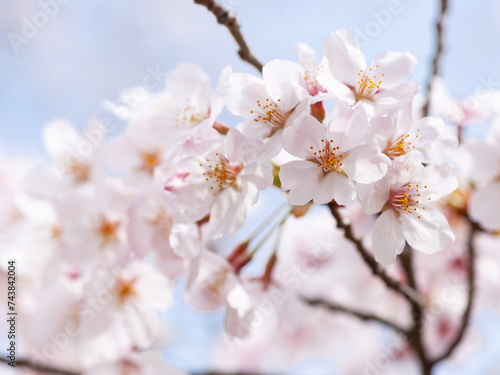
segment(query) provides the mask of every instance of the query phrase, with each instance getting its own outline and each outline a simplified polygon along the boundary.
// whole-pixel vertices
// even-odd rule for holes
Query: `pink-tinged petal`
[[[471,218],[479,223],[484,229],[495,231],[500,229],[500,181],[498,181],[479,188],[471,196],[468,209]]]
[[[139,167],[141,163],[140,156],[140,150],[137,149],[137,145],[135,144],[132,136],[126,134],[121,136],[120,136],[113,139],[109,142],[106,154],[106,162],[111,169],[122,170],[127,170]]]
[[[175,70],[169,73],[166,78],[166,87],[175,94],[174,100],[179,100],[184,105],[186,98],[196,98],[197,104],[202,106],[204,110],[209,108],[208,107],[211,91],[210,77],[197,65],[188,63],[184,63],[177,66]]]
[[[376,69],[377,73],[380,72],[381,84],[381,88],[389,88],[405,82],[410,78],[417,62],[416,58],[408,52],[403,53],[390,51],[386,51],[381,53],[374,58],[372,64],[372,69]],[[381,76],[383,72],[384,76]]]
[[[256,159],[257,155],[263,147],[265,145],[260,141],[246,136],[236,129],[235,128],[231,128],[226,135],[225,140],[226,155],[229,161],[235,163],[250,163]]]
[[[248,324],[243,320],[251,310],[252,306],[253,306],[251,298],[247,291],[238,283],[229,293],[227,297],[227,306],[225,320],[225,325],[226,331],[230,337],[236,337],[242,339],[248,338],[249,331],[248,330]]]
[[[396,107],[406,105],[415,95],[421,88],[419,84],[414,82],[406,82],[400,85],[386,89],[382,88],[372,98],[372,102],[374,105],[378,105],[386,107],[389,106],[394,106]]]
[[[429,206],[424,211],[414,212],[411,214],[401,214],[404,230],[404,235],[409,245],[415,249],[425,253],[430,254],[443,250],[447,246],[453,243],[455,238],[444,215],[433,207]]]
[[[387,202],[389,198],[390,192],[390,182],[388,178],[385,178],[373,184],[366,185],[363,193],[360,193],[359,184],[358,187],[358,193],[362,201],[362,209],[366,214],[371,215],[375,214],[381,211]]]
[[[452,176],[454,169],[454,165],[450,163],[443,163],[439,164],[432,164],[425,168],[421,171],[418,180],[420,180],[422,185],[427,186],[426,193],[434,200],[435,200],[449,194],[458,188],[459,185],[458,180],[455,176]]]
[[[333,76],[331,72],[325,69],[321,69],[317,74],[317,79],[320,84],[327,89],[327,92],[323,94],[323,100],[332,99],[338,102],[344,102],[350,105],[354,105],[356,102],[356,98],[352,90],[345,84],[341,82]]]
[[[353,137],[357,136],[360,144],[369,130],[369,124],[367,114],[362,107],[351,107],[346,103],[342,102],[336,104],[329,121],[328,128],[327,126],[328,131],[340,132],[344,132]]]
[[[356,190],[353,181],[349,179],[343,175],[339,173],[332,173],[332,182],[334,186],[333,195],[334,200],[340,205],[351,205],[356,197]]]
[[[466,178],[476,182],[479,182],[493,178],[500,174],[500,153],[498,148],[482,140],[476,139],[467,139],[459,148],[454,158],[461,175],[465,175]]]
[[[379,147],[374,144],[367,144],[363,145],[360,145],[348,151],[346,156],[343,159],[343,169],[351,179],[357,182],[364,183],[370,183],[379,180],[387,173],[388,167],[391,161],[387,156],[381,153]]]
[[[244,199],[246,197],[239,191],[233,188],[226,188],[216,195],[210,211],[210,218],[209,225],[211,237],[214,239],[221,237],[225,234],[230,237],[238,231],[245,221],[247,210]]]
[[[82,137],[69,122],[62,120],[57,120],[48,124],[43,130],[43,139],[46,150],[53,159],[57,159],[65,156],[69,150],[76,158],[81,159],[81,155],[79,155],[76,147],[78,142]]]
[[[256,161],[259,163],[263,163],[266,162],[274,157],[279,154],[282,149],[282,138],[283,130],[279,130],[274,134],[270,137],[266,139],[264,143],[264,147],[259,154]]]
[[[308,161],[292,161],[281,166],[279,176],[281,181],[282,189],[285,191],[289,190],[288,199],[289,203],[293,205],[303,205],[309,202],[313,197],[315,188],[323,174],[323,170],[318,168],[318,164]]]
[[[338,188],[335,184],[336,181],[335,176],[336,172],[329,172],[324,177],[319,180],[314,190],[313,201],[316,204],[326,204],[332,201],[334,194],[334,189]]]
[[[451,154],[453,150],[457,147],[458,141],[456,136],[451,130],[446,127],[442,119],[430,117],[426,117],[419,120],[413,124],[412,133],[418,136],[418,138],[411,137],[413,145],[422,152],[422,162],[427,163],[435,163],[439,162],[447,156]]]
[[[372,246],[376,260],[385,265],[390,265],[395,261],[397,254],[401,253],[404,247],[405,243],[403,232],[403,227],[401,223],[393,210],[387,210],[377,219],[372,229]]]
[[[255,185],[260,191],[272,185],[274,177],[273,178],[272,170],[269,165],[265,164],[255,164],[243,169],[240,175],[241,179],[246,183],[251,183]]]
[[[292,155],[305,159],[312,158],[313,155],[311,147],[315,150],[323,149],[321,139],[325,139],[326,135],[326,129],[321,123],[308,113],[304,113],[296,119],[295,123],[292,127],[288,127],[283,133],[282,140],[283,148]]]
[[[299,85],[299,70],[296,64],[290,61],[274,60],[264,65],[263,70],[263,78],[270,98],[276,102],[279,100],[284,106],[284,110],[288,111],[292,109],[297,105],[299,101],[308,97],[307,92]]]
[[[262,80],[252,75],[244,73],[232,73],[228,78],[229,83],[230,87],[226,91],[224,96],[224,100],[227,107],[230,112],[236,115],[243,115],[242,111],[246,108],[241,106],[244,105],[248,102],[246,100],[242,100],[243,91],[247,89],[245,88],[250,85],[260,85],[264,93],[265,89]]]
[[[297,54],[299,62],[304,63],[316,63],[317,61],[317,56],[315,51],[308,45],[304,43],[300,42],[294,46],[294,52]]]
[[[201,312],[212,312],[223,306],[226,302],[227,295],[233,289],[237,282],[235,277],[231,270],[230,265],[219,255],[209,251],[206,251],[198,258],[193,259],[187,286],[184,296],[184,301],[194,309]]]
[[[177,224],[173,226],[170,238],[170,242],[173,252],[180,257],[185,258],[192,258],[199,255],[201,251],[202,247],[197,224],[191,223],[187,224]]]
[[[333,76],[341,82],[354,87],[357,81],[358,75],[361,69],[365,69],[366,65],[366,61],[362,50],[349,33],[344,29],[330,35],[324,42],[324,55],[328,62],[328,66]]]

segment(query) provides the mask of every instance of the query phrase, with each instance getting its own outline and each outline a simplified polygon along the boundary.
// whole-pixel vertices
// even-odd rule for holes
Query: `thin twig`
[[[214,14],[218,23],[224,26],[229,30],[240,49],[239,49],[238,53],[241,59],[251,64],[260,71],[262,71],[263,65],[254,55],[243,36],[236,16],[227,10],[217,2],[214,0],[194,0],[195,3],[206,7],[208,11]]]
[[[314,306],[320,306],[329,310],[333,312],[339,312],[356,317],[357,318],[364,321],[373,321],[381,323],[407,336],[409,335],[409,330],[404,328],[400,326],[396,323],[390,321],[373,314],[363,312],[335,303],[326,301],[318,298],[314,299],[310,299],[303,296],[300,296],[302,300],[309,305]]]
[[[476,287],[475,282],[476,284],[475,263],[476,253],[474,243],[476,233],[480,231],[479,225],[467,218],[470,224],[470,229],[467,246],[468,262],[468,287],[467,304],[463,313],[460,328],[455,339],[444,353],[433,360],[432,363],[437,363],[451,356],[462,340],[468,326],[471,317]]]
[[[429,110],[431,99],[432,88],[435,77],[439,76],[440,70],[440,59],[441,59],[444,46],[444,37],[443,33],[444,25],[448,8],[448,0],[441,0],[441,8],[439,16],[436,25],[436,49],[432,64],[432,72],[429,77],[427,84],[426,99],[423,108],[423,116],[425,117],[429,114]]]
[[[80,375],[77,373],[57,368],[46,366],[42,366],[35,363],[29,360],[25,359],[16,359],[15,364],[16,368],[21,367],[28,368],[37,372],[41,374],[46,374],[71,375]],[[0,363],[8,364],[10,362],[7,358],[0,357]]]
[[[373,274],[377,276],[385,283],[387,287],[393,290],[402,296],[413,305],[423,306],[424,304],[423,300],[419,293],[409,286],[403,285],[388,275],[385,271],[364,246],[361,240],[355,236],[351,225],[345,221],[338,210],[338,206],[334,203],[330,203],[328,206],[337,223],[337,227],[344,230],[344,236],[356,246],[356,248],[362,257],[364,261],[370,268]]]
[[[81,373],[77,373],[59,369],[56,368],[40,366],[35,364],[29,360],[23,359],[16,359],[16,368],[21,367],[28,368],[37,372],[41,374],[45,374],[70,375],[81,375]],[[251,372],[233,372],[213,371],[203,373],[193,373],[193,375],[262,375],[262,374]],[[0,357],[0,363],[9,363],[10,361],[4,358]],[[280,375],[276,373],[275,375]]]
[[[430,374],[433,366],[429,358],[423,342],[423,338],[422,335],[424,327],[424,320],[425,308],[422,306],[412,305],[412,313],[413,325],[409,337],[409,342],[414,349],[420,362],[423,374]],[[413,289],[418,290],[413,263],[413,250],[407,243],[404,250],[399,259],[406,276],[408,283]]]

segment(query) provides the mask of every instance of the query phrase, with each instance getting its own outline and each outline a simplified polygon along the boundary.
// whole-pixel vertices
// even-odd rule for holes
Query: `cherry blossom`
[[[248,74],[238,73],[233,73],[229,78],[232,89],[227,91],[226,100],[226,105],[231,112],[242,117],[243,121],[237,128],[245,135],[264,140],[266,145],[264,152],[260,157],[264,160],[277,155],[281,148],[281,136],[284,129],[292,124],[295,118],[305,110],[307,104],[308,92],[299,84],[299,71],[296,65],[290,61],[274,60],[264,66],[262,80]]]
[[[303,114],[297,120],[297,126],[284,134],[283,141],[285,150],[302,160],[292,161],[281,166],[280,177],[283,189],[290,191],[288,197],[290,204],[295,205],[305,204],[311,200],[317,204],[324,204],[330,202],[333,198],[338,204],[347,205],[352,203],[356,195],[354,182],[368,183],[381,179],[387,170],[388,158],[380,153],[380,149],[374,144],[359,144],[359,134],[348,133],[331,130],[331,127],[325,127],[309,114]],[[363,116],[362,109],[356,109],[348,121],[357,122],[357,116]],[[343,115],[340,111],[334,111],[332,118]],[[331,121],[341,122],[337,118]],[[367,124],[366,114],[364,118]]]
[[[397,106],[410,100],[419,89],[419,84],[407,81],[412,73],[417,60],[408,53],[384,52],[376,56],[370,65],[367,65],[363,52],[359,46],[345,29],[332,34],[324,42],[325,69],[318,73],[318,80],[337,101],[344,101],[351,105],[360,104],[370,113],[379,113],[384,109]]]
[[[421,153],[422,162],[427,163],[438,163],[451,154],[457,145],[457,137],[448,130],[441,119],[433,117],[427,117],[414,121],[412,117],[410,104],[400,109],[391,111],[385,116],[380,116],[372,117],[370,121],[372,135],[368,138],[380,147],[383,151],[391,160],[406,154],[407,153],[416,150]]]
[[[213,238],[220,237],[225,233],[231,237],[242,225],[246,216],[247,207],[256,203],[259,189],[263,189],[272,184],[272,175],[271,170],[267,165],[256,163],[256,155],[262,147],[261,141],[246,137],[236,129],[230,129],[224,141],[217,132],[209,129],[204,138],[192,138],[187,140],[183,146],[184,158],[179,162],[177,171],[169,177],[165,185],[165,190],[172,193],[184,206],[184,214],[192,221],[200,220],[206,215],[210,213],[210,231]],[[227,215],[231,211],[231,216]]]
[[[386,176],[382,179],[372,184],[367,194],[362,197],[363,203],[363,210],[368,214],[382,213],[375,223],[372,232],[372,244],[376,259],[380,262],[387,265],[392,263],[403,250],[406,240],[410,246],[417,250],[427,253],[432,253],[442,250],[454,241],[454,236],[444,215],[432,205],[434,201],[456,189],[458,182],[456,178],[451,175],[453,170],[451,164],[434,164],[424,168],[417,152],[411,152],[393,161]]]

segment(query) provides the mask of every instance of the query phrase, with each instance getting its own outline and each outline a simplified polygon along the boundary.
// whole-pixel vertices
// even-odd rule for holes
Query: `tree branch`
[[[345,221],[338,210],[338,205],[331,203],[328,206],[337,223],[337,227],[344,230],[344,236],[353,243],[365,262],[370,268],[373,274],[377,276],[385,283],[387,287],[393,290],[404,297],[412,306],[423,306],[424,304],[423,300],[419,293],[409,286],[403,285],[389,276],[376,260],[375,260],[364,246],[361,240],[354,235],[351,225]]]
[[[412,305],[412,311],[413,325],[409,337],[409,342],[414,349],[419,359],[423,374],[430,374],[432,369],[433,365],[429,359],[427,352],[424,345],[422,336],[425,310],[423,306]],[[407,244],[405,244],[405,248],[399,258],[404,272],[408,281],[408,285],[414,289],[419,290],[416,282],[413,264],[413,249]]]
[[[476,253],[474,242],[476,233],[480,231],[479,225],[467,217],[470,224],[470,231],[467,244],[468,264],[468,287],[467,304],[463,313],[460,328],[455,339],[444,353],[433,360],[432,363],[437,363],[451,356],[462,340],[471,317],[476,287],[475,263]]]
[[[64,370],[56,368],[40,366],[35,364],[29,360],[25,359],[16,359],[16,368],[21,367],[28,368],[37,372],[41,374],[62,375],[82,375],[81,373],[77,373]],[[193,373],[193,375],[263,375],[258,373],[242,372],[227,372],[215,371],[211,371],[206,373]],[[10,362],[9,360],[2,357],[0,357],[0,363],[4,363],[6,364]],[[278,375],[277,373],[273,375]]]
[[[448,0],[441,0],[441,8],[439,16],[436,25],[436,49],[432,64],[432,72],[429,77],[427,84],[426,99],[423,108],[423,116],[425,117],[429,114],[429,110],[431,98],[432,89],[434,78],[438,76],[440,71],[439,66],[443,50],[444,43],[444,39],[443,30],[448,8]]]
[[[26,359],[16,359],[15,362],[16,367],[21,367],[28,368],[42,374],[47,374],[70,375],[80,375],[77,373],[60,369],[51,367],[38,365],[31,361]],[[6,363],[12,362],[7,359],[0,356],[0,363]]]
[[[227,10],[217,2],[214,0],[194,0],[195,3],[206,7],[216,18],[218,23],[224,26],[229,30],[240,49],[239,49],[238,53],[241,59],[251,64],[260,71],[262,71],[263,65],[253,54],[241,32],[239,23],[236,16]]]
[[[316,298],[317,299],[310,299],[303,296],[299,297],[307,304],[313,306],[320,306],[329,310],[333,312],[340,312],[352,316],[364,321],[373,321],[381,323],[407,336],[409,335],[409,330],[402,327],[395,323],[380,317],[373,314],[362,312],[342,305]]]

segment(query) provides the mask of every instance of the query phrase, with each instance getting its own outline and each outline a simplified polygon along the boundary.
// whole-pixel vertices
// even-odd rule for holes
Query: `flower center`
[[[341,161],[343,157],[339,150],[339,147],[333,145],[333,140],[329,140],[321,139],[322,147],[321,149],[316,149],[312,146],[309,146],[313,156],[313,161],[317,163],[318,167],[322,168],[324,172],[328,172],[332,171],[340,173],[346,175],[342,168],[343,163]]]
[[[283,107],[281,103],[281,99],[278,99],[276,103],[268,98],[264,100],[257,100],[257,106],[255,110],[251,110],[250,113],[254,116],[254,122],[263,124],[271,129],[271,135],[275,133],[276,131],[284,128],[289,114],[284,112]]]
[[[159,151],[151,151],[147,152],[141,152],[141,154],[142,164],[141,169],[146,171],[151,175],[153,174],[154,170],[161,162],[161,155]]]
[[[168,238],[169,235],[173,225],[173,219],[168,215],[167,214],[164,208],[160,208],[157,212],[155,217],[149,221],[152,225],[156,226],[159,231],[163,237]]]
[[[214,274],[210,279],[205,280],[204,285],[209,298],[214,301],[218,301],[222,298],[224,291],[227,278],[228,275],[228,271],[224,269],[221,269]]]
[[[103,246],[112,240],[117,240],[118,238],[118,229],[120,225],[120,221],[111,221],[106,218],[107,217],[102,216],[100,224],[98,228],[98,232],[102,238],[102,240]]]
[[[237,164],[239,165],[230,164],[228,160],[223,156],[219,156],[219,153],[214,154],[219,157],[219,162],[211,162],[209,158],[206,159],[207,166],[205,166],[207,170],[202,174],[205,176],[205,180],[214,182],[220,189],[223,189],[232,186],[236,186],[236,180],[239,173],[243,168],[243,163]],[[212,185],[211,190],[215,189]],[[200,163],[200,166],[203,166],[203,163]]]
[[[374,68],[370,68],[364,73],[362,69],[358,74],[359,78],[356,85],[354,90],[355,94],[358,99],[371,99],[378,90],[383,81],[375,75],[375,71],[372,69],[379,69],[379,64]],[[381,77],[385,76],[382,72]]]
[[[189,98],[187,98],[185,106],[177,108],[176,112],[172,120],[174,127],[182,127],[193,128],[210,116],[206,113],[203,113],[198,107],[197,105],[191,103]]]
[[[299,72],[300,74],[300,82],[302,87],[306,88],[306,89],[312,97],[316,95],[320,92],[326,92],[326,89],[322,85],[318,83],[317,78],[317,73],[322,67],[315,63],[311,62],[304,63],[303,62],[299,64],[301,68]]]
[[[427,185],[422,186],[418,184],[414,185],[409,183],[409,184],[403,186],[397,190],[391,191],[390,198],[389,202],[392,208],[398,212],[405,212],[411,214],[415,213],[419,219],[420,217],[421,211],[426,210],[425,203],[431,200],[426,191]]]
[[[384,152],[388,157],[392,160],[400,156],[402,156],[407,152],[409,152],[415,149],[415,145],[412,144],[412,140],[416,140],[419,136],[418,134],[407,134],[401,137],[398,141],[395,141],[391,143],[389,142],[388,146]],[[419,132],[419,129],[416,131]]]
[[[137,278],[135,278],[128,280],[120,278],[118,281],[118,284],[116,290],[117,297],[121,305],[132,297],[136,295],[136,291],[134,287],[135,281],[136,283]]]
[[[88,164],[77,161],[73,161],[69,164],[68,169],[69,167],[69,173],[73,175],[75,179],[78,183],[83,183],[89,180],[90,176],[90,167]]]

